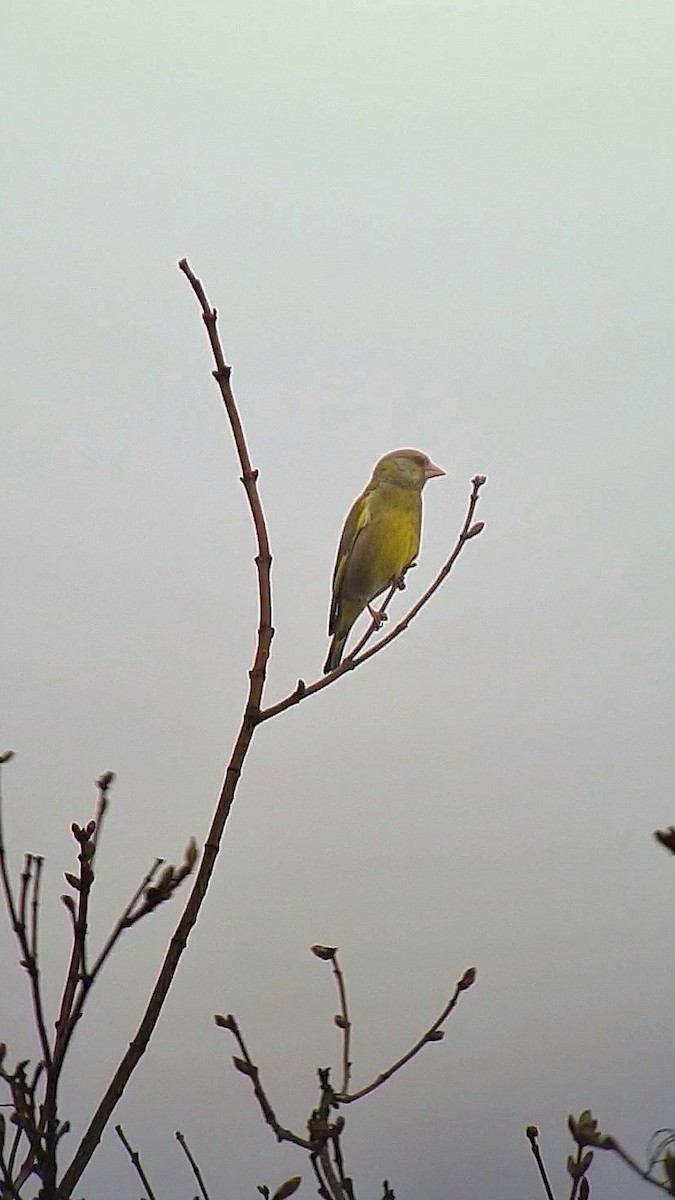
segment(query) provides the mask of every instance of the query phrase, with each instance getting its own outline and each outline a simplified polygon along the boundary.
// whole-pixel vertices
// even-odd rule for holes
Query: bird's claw
[[[376,630],[379,630],[384,622],[388,619],[386,611],[382,610],[376,610],[368,603],[368,610]]]

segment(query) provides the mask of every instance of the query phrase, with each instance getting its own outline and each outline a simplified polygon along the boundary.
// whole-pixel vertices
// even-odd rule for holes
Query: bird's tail
[[[347,639],[347,634],[335,634],[332,639],[326,661],[323,668],[323,673],[326,674],[332,671],[340,664]]]

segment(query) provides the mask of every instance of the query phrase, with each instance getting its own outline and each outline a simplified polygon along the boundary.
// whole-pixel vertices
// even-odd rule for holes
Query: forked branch
[[[246,701],[193,885],[163,958],[159,973],[136,1031],[111,1080],[68,1167],[58,1184],[55,1176],[56,1148],[64,1128],[57,1118],[58,1077],[89,991],[122,932],[171,895],[197,863],[196,845],[191,841],[181,867],[169,867],[156,861],[97,956],[90,963],[88,941],[89,896],[94,876],[93,867],[107,806],[107,792],[113,777],[110,772],[99,779],[99,803],[94,822],[72,828],[79,845],[79,874],[66,878],[77,895],[63,897],[72,925],[72,951],[58,1013],[54,1043],[50,1042],[43,1010],[38,963],[38,923],[42,859],[27,855],[17,891],[13,891],[6,863],[0,818],[0,877],[10,918],[21,947],[23,965],[28,972],[46,1079],[46,1098],[33,1132],[38,1140],[26,1159],[26,1171],[35,1163],[40,1138],[44,1137],[51,1165],[46,1183],[61,1200],[68,1200],[92,1157],[114,1109],[149,1042],[207,892],[244,763],[257,726],[327,686],[380,651],[403,632],[447,576],[466,543],[482,531],[482,523],[473,519],[484,476],[475,476],[466,517],[453,552],[430,587],[388,635],[367,646],[376,628],[373,624],[341,667],[307,687],[301,680],[292,694],[265,709],[262,704],[273,635],[270,539],[258,489],[258,472],[252,465],[240,416],[231,386],[231,369],[225,359],[218,331],[216,310],[210,306],[202,284],[184,258],[178,265],[198,300],[215,365],[213,371],[231,430],[256,538],[258,623]],[[334,962],[340,1005],[337,1022],[343,1036],[340,1102],[346,1103],[379,1085],[381,1078],[360,1093],[350,1094],[350,1022],[343,976]],[[266,1118],[278,1134],[318,1153],[316,1140],[300,1138],[281,1128],[264,1097],[256,1068],[244,1054],[241,1060],[252,1081]],[[351,1184],[342,1175],[338,1127],[330,1125],[326,1136],[334,1139],[333,1167],[346,1195]],[[337,1097],[327,1083],[325,1094]]]

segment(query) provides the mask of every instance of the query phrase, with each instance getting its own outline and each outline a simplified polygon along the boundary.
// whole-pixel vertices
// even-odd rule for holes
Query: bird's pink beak
[[[425,479],[444,476],[446,473],[443,469],[434,464],[431,460],[428,460],[425,466]]]

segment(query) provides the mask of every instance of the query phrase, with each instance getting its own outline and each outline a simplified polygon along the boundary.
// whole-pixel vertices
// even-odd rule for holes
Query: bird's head
[[[415,449],[399,449],[389,453],[379,460],[374,470],[373,483],[388,483],[403,487],[422,489],[428,479],[445,475],[445,471],[433,463],[429,456]]]

